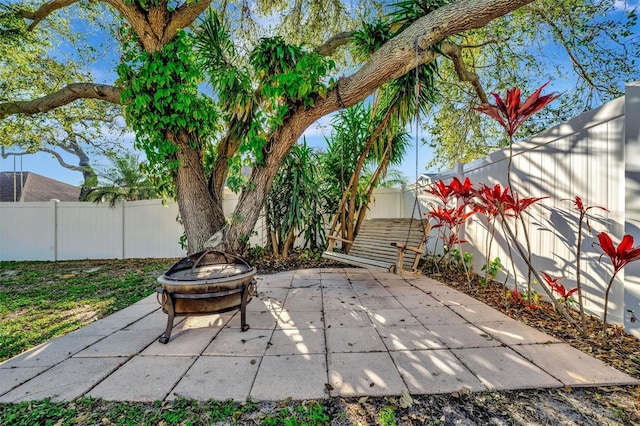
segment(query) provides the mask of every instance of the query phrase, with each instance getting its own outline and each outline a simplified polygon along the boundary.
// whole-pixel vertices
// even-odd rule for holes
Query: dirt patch
[[[389,410],[393,412],[397,424],[404,425],[562,425],[631,425],[640,422],[635,405],[635,395],[632,389],[601,388],[603,389],[563,389],[491,392],[477,393],[415,396],[413,406],[405,408],[399,407],[397,398],[333,399],[329,405],[331,413],[343,413],[345,422],[334,419],[333,424],[381,424],[380,413]]]

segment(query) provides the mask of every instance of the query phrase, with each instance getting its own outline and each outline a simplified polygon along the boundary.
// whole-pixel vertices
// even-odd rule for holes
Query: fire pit
[[[206,251],[183,258],[175,264],[163,275],[157,279],[161,286],[156,290],[164,312],[168,314],[168,319],[165,331],[157,340],[161,343],[168,343],[172,331],[175,315],[209,314],[241,309],[241,331],[245,331],[250,327],[246,322],[246,306],[255,290],[256,282],[254,278],[257,270],[241,257],[232,254],[218,251]]]

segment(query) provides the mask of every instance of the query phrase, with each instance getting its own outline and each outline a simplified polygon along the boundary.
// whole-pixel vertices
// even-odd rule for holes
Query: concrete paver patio
[[[248,306],[249,331],[240,332],[239,312],[177,318],[170,342],[164,346],[156,341],[167,323],[154,294],[130,307],[68,335],[53,340],[0,364],[0,403],[39,399],[68,400],[81,396],[128,401],[172,400],[178,397],[242,401],[250,397],[258,400],[307,399],[334,396],[396,395],[404,391],[415,394],[512,389],[638,384],[637,380],[553,338],[508,317],[474,299],[427,277],[404,277],[358,268],[336,268],[292,271],[258,277],[258,295]]]

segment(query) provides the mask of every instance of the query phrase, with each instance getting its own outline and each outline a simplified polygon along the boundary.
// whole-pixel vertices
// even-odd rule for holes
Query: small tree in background
[[[321,171],[319,164],[318,153],[308,146],[305,141],[302,145],[295,145],[284,161],[283,166],[274,181],[273,186],[266,199],[266,221],[269,234],[270,248],[273,254],[287,258],[294,245],[296,238],[304,235],[304,247],[317,248],[325,245],[324,216],[327,207],[326,196],[321,189]]]
[[[159,187],[157,183],[154,183],[144,171],[143,164],[139,160],[139,156],[131,153],[126,153],[122,156],[111,155],[110,159],[112,166],[98,173],[99,185],[95,188],[91,189],[84,197],[83,201],[88,201],[96,203],[107,202],[112,208],[118,201],[130,201],[159,198],[163,198],[166,194],[163,188]]]

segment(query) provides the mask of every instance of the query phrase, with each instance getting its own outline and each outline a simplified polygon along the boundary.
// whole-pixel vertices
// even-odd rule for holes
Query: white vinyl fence
[[[174,202],[163,205],[160,200],[120,202],[113,208],[106,204],[97,204],[82,202],[56,202],[0,203],[0,261],[17,260],[41,260],[50,261],[84,259],[165,258],[183,257],[187,253],[180,247],[179,240],[184,228],[178,221],[178,207]],[[377,189],[374,194],[374,200],[368,213],[368,218],[405,217],[405,206],[402,188]],[[265,246],[267,239],[263,219],[260,218],[254,230],[256,234],[250,238],[250,245]],[[239,197],[230,191],[225,191],[223,206],[225,214],[231,214]]]
[[[52,202],[0,203],[0,260],[41,260],[50,261],[84,259],[165,258],[184,257],[186,253],[179,242],[184,230],[178,219],[179,213],[177,204],[153,200],[121,202],[112,207],[107,204],[96,204],[84,202]],[[263,220],[261,218],[255,226],[255,234],[250,240],[250,244],[262,245],[266,239]],[[239,196],[228,190],[224,194],[223,209],[226,214],[231,214]]]
[[[179,244],[179,238],[183,231],[181,225],[176,220],[178,213],[177,205],[171,204],[163,207],[161,200],[148,200],[123,203],[119,203],[113,208],[104,203],[99,205],[82,202],[58,202],[0,203],[0,260],[46,260],[50,261],[78,259],[133,258],[156,257],[160,258],[179,257],[185,255]]]
[[[625,96],[514,145],[511,178],[514,190],[522,196],[549,197],[530,209],[531,214],[527,219],[534,264],[537,270],[547,272],[553,276],[564,276],[563,284],[568,288],[575,287],[577,228],[578,215],[571,201],[579,195],[585,204],[607,207],[608,213],[598,209],[590,210],[591,233],[586,231],[581,248],[581,281],[586,292],[587,308],[593,314],[602,315],[604,292],[612,271],[611,263],[606,255],[601,258],[596,235],[602,231],[608,232],[616,245],[626,233],[635,237],[635,246],[640,244],[640,83],[627,84]],[[640,314],[640,262],[631,264],[619,274],[611,290],[609,304],[609,317],[612,322],[622,323],[637,336],[640,336],[640,324],[631,322],[632,313]],[[482,183],[507,185],[507,169],[509,150],[505,149],[436,177],[447,182],[454,176],[461,178],[469,177],[476,186]],[[512,285],[515,279],[522,286],[526,282],[527,268],[516,253],[510,256],[507,241],[498,225],[489,258],[500,257]],[[466,225],[463,237],[468,243],[462,249],[473,254],[475,271],[480,271],[488,248],[487,222],[475,220]]]

